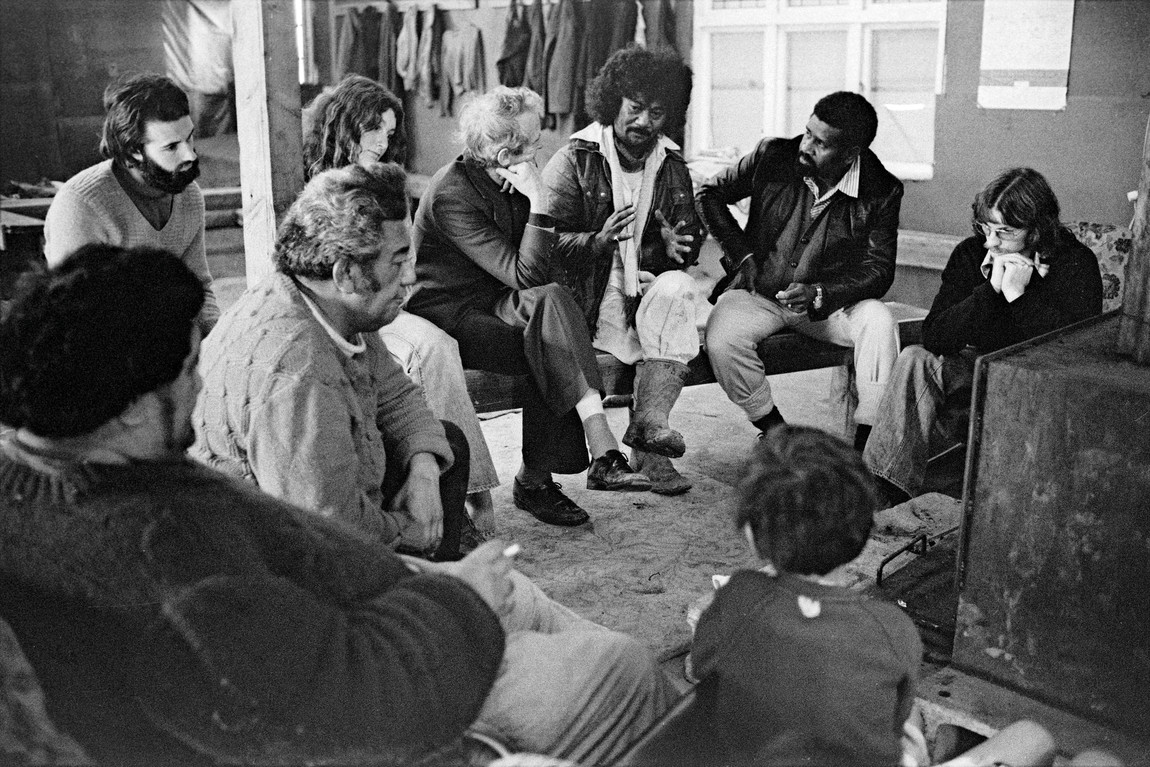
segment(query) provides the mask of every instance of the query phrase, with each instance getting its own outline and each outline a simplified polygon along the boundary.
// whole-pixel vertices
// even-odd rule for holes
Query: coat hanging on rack
[[[427,105],[431,106],[439,97],[439,90],[441,75],[442,51],[442,37],[444,26],[443,17],[437,6],[433,5],[423,13],[423,21],[418,48],[418,71],[417,91]]]
[[[659,0],[653,19],[647,28],[647,43],[650,48],[666,47],[678,51],[677,41],[676,22],[672,0]]]
[[[560,0],[553,8],[547,22],[546,53],[547,87],[550,114],[568,114],[577,110],[581,104],[583,29],[582,0]]]
[[[543,0],[535,0],[525,12],[531,37],[525,64],[523,85],[542,95],[546,106],[548,100],[547,91],[546,58],[546,35],[544,19]]]
[[[396,46],[397,53],[396,68],[403,84],[403,89],[407,91],[414,91],[418,84],[419,69],[418,64],[418,45],[419,39],[418,16],[418,8],[412,3],[403,14],[401,30],[398,36]]]
[[[381,13],[373,7],[369,6],[362,9],[348,8],[343,16],[339,31],[334,77],[337,82],[348,74],[360,74],[373,79],[378,78],[378,64],[377,53],[379,42]]]
[[[521,8],[517,0],[512,0],[509,5],[503,45],[496,65],[500,84],[514,87],[523,85],[528,53],[531,43],[531,30],[525,10]]]
[[[378,52],[377,56],[378,80],[384,87],[396,94],[402,94],[402,87],[396,66],[397,56],[397,36],[400,30],[400,15],[398,10],[391,0],[386,0],[381,13]]]

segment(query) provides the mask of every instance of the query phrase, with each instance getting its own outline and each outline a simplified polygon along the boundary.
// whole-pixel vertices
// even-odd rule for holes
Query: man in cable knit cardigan
[[[203,193],[195,182],[200,170],[193,146],[193,124],[186,95],[167,77],[144,73],[110,84],[104,95],[106,113],[100,150],[107,159],[76,174],[57,192],[45,219],[45,257],[52,267],[85,243],[100,242],[126,247],[149,246],[174,252],[192,271],[205,287],[205,302],[198,319],[201,334],[207,335],[219,317],[219,309],[212,291],[205,250]]]
[[[252,288],[226,312],[204,345],[200,371],[205,381],[193,418],[196,440],[192,455],[314,513],[344,518],[382,546],[425,533],[434,484],[422,480],[414,460],[430,459],[431,472],[444,451],[441,433],[418,392],[384,348],[376,329],[392,319],[414,278],[403,171],[395,164],[335,168],[311,178],[278,230],[275,257],[278,272]],[[666,710],[675,696],[648,651],[630,638],[591,623],[549,599],[526,578],[514,574],[516,617],[505,622],[508,635],[503,669],[479,717],[478,727],[521,748],[592,764],[606,763]],[[397,466],[407,465],[410,488],[397,494],[400,503],[388,503],[381,489]],[[462,514],[463,496],[458,494],[455,511]]]

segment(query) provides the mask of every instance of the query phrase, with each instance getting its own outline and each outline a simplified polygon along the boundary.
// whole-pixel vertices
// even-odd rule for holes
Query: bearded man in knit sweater
[[[0,421],[17,429],[0,440],[0,617],[13,627],[47,693],[49,713],[99,764],[422,764],[449,749],[467,725],[512,745],[595,764],[608,763],[668,708],[672,695],[652,660],[634,641],[585,621],[552,601],[512,568],[501,541],[488,542],[460,562],[439,564],[400,557],[337,519],[308,513],[185,458],[197,392],[200,334],[193,321],[204,300],[198,280],[171,254],[93,244],[27,285],[0,326]]]
[[[56,193],[45,220],[45,257],[52,267],[85,243],[100,242],[126,247],[147,246],[168,250],[179,256],[205,286],[205,303],[197,320],[202,334],[208,334],[219,315],[206,257],[203,195],[195,181],[199,173],[198,160],[193,145],[193,124],[186,95],[169,79],[159,75],[141,74],[110,84],[104,95],[106,114],[99,151],[107,159],[76,174]]]

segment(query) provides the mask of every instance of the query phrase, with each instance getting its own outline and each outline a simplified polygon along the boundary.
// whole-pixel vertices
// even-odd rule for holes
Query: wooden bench
[[[822,368],[844,366],[853,367],[853,353],[851,348],[814,340],[788,330],[774,335],[759,345],[759,354],[769,375],[797,372]],[[525,380],[525,376],[513,376],[474,370],[466,370],[467,385],[477,412],[484,413],[521,407],[522,402],[519,389]],[[598,362],[607,396],[631,393],[634,373],[633,366],[623,364],[609,353],[599,353]],[[922,323],[928,311],[907,304],[887,302],[898,322],[901,346],[921,343]],[[686,385],[691,386],[716,382],[706,353],[701,353],[689,363],[690,373]]]

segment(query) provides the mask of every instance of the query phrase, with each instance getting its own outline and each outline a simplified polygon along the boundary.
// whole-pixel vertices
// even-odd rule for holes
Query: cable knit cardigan
[[[403,521],[383,509],[382,485],[389,456],[394,465],[406,466],[411,456],[422,451],[435,454],[445,469],[454,459],[440,423],[432,415],[418,389],[395,362],[376,333],[362,334],[367,349],[351,357],[340,350],[312,313],[293,279],[277,272],[246,292],[222,317],[214,332],[203,341],[199,369],[204,383],[193,417],[197,438],[191,454],[212,467],[257,484],[264,491],[321,515],[342,517],[385,545],[396,542]]]
[[[340,523],[308,514],[182,457],[127,465],[75,464],[22,452],[9,437],[0,444],[0,607],[42,680],[56,724],[77,738],[100,764],[197,764],[205,760],[235,764],[406,764],[455,738],[475,718],[495,678],[505,643],[498,619],[474,591],[458,580],[444,575],[412,573],[393,553]]]

